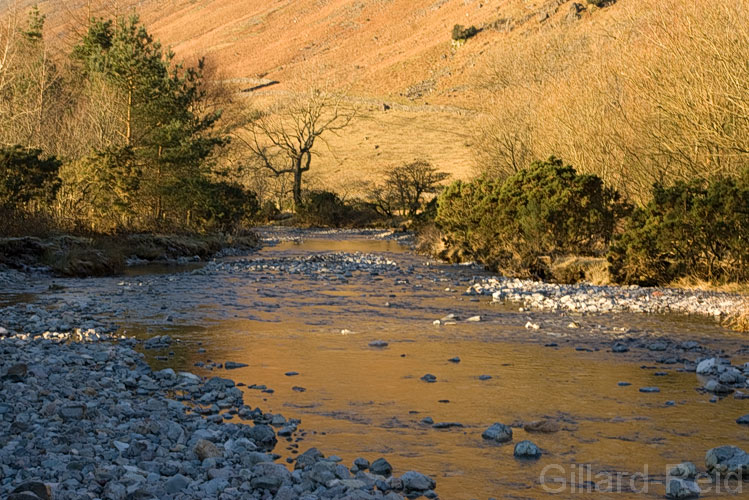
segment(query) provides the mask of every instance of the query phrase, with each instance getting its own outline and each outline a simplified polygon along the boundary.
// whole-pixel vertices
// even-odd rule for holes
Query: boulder
[[[482,434],[482,439],[503,443],[511,441],[513,436],[512,430],[509,426],[499,423],[495,423],[488,427]]]
[[[746,474],[749,469],[749,455],[743,450],[735,446],[730,446],[726,445],[710,449],[706,454],[705,463],[708,472],[721,474],[734,473],[742,476]]]
[[[434,489],[437,483],[431,478],[421,473],[414,471],[408,471],[401,476],[403,487],[406,493],[417,492],[421,492]]]
[[[516,444],[514,451],[514,457],[521,459],[538,459],[541,455],[541,450],[532,441],[525,440]]]
[[[668,478],[666,485],[666,497],[670,499],[679,500],[699,497],[701,491],[698,485],[694,481],[680,478]]]

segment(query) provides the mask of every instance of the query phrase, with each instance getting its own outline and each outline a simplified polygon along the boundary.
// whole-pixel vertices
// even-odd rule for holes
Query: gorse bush
[[[452,30],[451,36],[453,41],[465,41],[470,38],[474,37],[479,31],[475,26],[471,26],[467,28],[459,24],[455,24]]]
[[[439,197],[436,221],[444,234],[448,248],[462,256],[477,260],[496,270],[515,275],[528,275],[541,278],[550,277],[549,257],[572,254],[583,255],[600,255],[605,252],[614,232],[617,219],[629,211],[629,206],[621,201],[618,193],[604,185],[601,179],[593,175],[581,175],[557,158],[551,157],[547,161],[537,162],[505,180],[484,177],[469,183],[458,182],[447,188]]]
[[[297,210],[297,214],[301,221],[312,226],[325,227],[339,227],[344,225],[348,208],[336,193],[320,190],[313,190],[304,193],[301,206]]]
[[[749,280],[749,167],[740,178],[717,178],[710,181],[679,182],[669,187],[655,184],[651,201],[634,213],[622,235],[616,239],[609,252],[610,272],[615,282],[648,285],[663,285],[680,278],[691,277],[716,283]]]
[[[57,158],[42,155],[42,151],[38,149],[28,149],[17,145],[12,147],[0,148],[0,206],[19,209],[30,203],[46,204],[53,200],[60,185],[58,174],[61,163]]]

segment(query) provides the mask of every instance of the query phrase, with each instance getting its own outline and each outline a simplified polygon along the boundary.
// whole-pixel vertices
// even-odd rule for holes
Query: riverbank
[[[383,458],[370,462],[361,457],[349,468],[337,456],[326,457],[314,447],[287,460],[294,468],[276,462],[282,456],[272,453],[279,439],[288,440],[296,455],[308,432],[299,428],[301,422],[244,405],[242,392],[233,380],[217,377],[203,378],[190,373],[166,369],[154,372],[135,349],[136,340],[78,331],[73,333],[0,337],[0,372],[3,381],[0,393],[0,496],[11,499],[36,499],[124,498],[199,499],[273,498],[278,499],[313,498],[400,499],[404,495],[433,497],[434,480],[412,470],[394,477],[391,465]],[[35,492],[36,496],[20,496],[23,491]],[[163,337],[161,343],[167,346],[171,341]]]
[[[127,266],[154,263],[182,264],[187,262],[206,260],[220,254],[241,252],[245,253],[259,247],[260,241],[256,234],[249,232],[240,236],[218,234],[212,235],[184,235],[138,234],[111,236],[101,235],[92,237],[60,236],[45,238],[32,237],[0,238],[0,270],[47,271],[57,276],[72,277],[107,276],[120,274]]]

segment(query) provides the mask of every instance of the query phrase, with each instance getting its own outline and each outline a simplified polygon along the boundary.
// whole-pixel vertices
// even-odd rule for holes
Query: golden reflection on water
[[[640,498],[633,493],[612,494],[563,492],[553,496],[543,489],[538,477],[546,465],[561,465],[549,476],[559,476],[562,469],[569,483],[575,464],[591,464],[593,472],[643,472],[646,465],[651,479],[648,497],[663,497],[666,465],[689,460],[703,468],[706,450],[726,443],[747,447],[747,431],[734,420],[748,411],[746,402],[727,398],[716,404],[695,390],[699,384],[694,374],[676,372],[677,364],[644,370],[637,361],[620,361],[603,352],[578,352],[568,347],[553,348],[511,340],[523,336],[522,327],[502,321],[503,313],[486,302],[472,303],[441,291],[445,284],[425,284],[423,290],[398,285],[390,278],[363,283],[311,283],[298,277],[276,278],[269,287],[250,282],[238,300],[247,307],[246,317],[216,320],[198,327],[174,327],[168,333],[184,342],[172,346],[177,355],[165,365],[202,374],[228,377],[246,384],[264,384],[276,391],[273,395],[246,388],[246,404],[291,418],[302,418],[301,430],[314,430],[300,444],[301,452],[314,445],[328,455],[340,455],[349,466],[358,455],[372,460],[384,455],[399,473],[414,469],[435,477],[442,499],[497,498]],[[531,435],[516,427],[512,444],[491,446],[480,438],[481,432],[493,422],[524,422],[550,417],[562,424],[559,433]],[[488,321],[435,327],[430,320],[452,310],[464,315],[487,314]],[[513,459],[513,445],[529,438],[545,452],[539,461],[523,462]],[[394,251],[393,242],[340,242],[335,251]],[[195,361],[247,362],[248,368],[210,371],[193,368]],[[316,251],[330,248],[331,242],[310,240],[301,246],[285,242],[274,251]],[[419,422],[428,415],[438,422],[460,422],[464,427],[438,431]],[[282,439],[274,450],[285,457],[293,456]],[[639,387],[660,386],[661,393],[641,394]],[[367,346],[374,339],[390,343],[384,350]],[[435,374],[438,382],[430,384],[419,380],[426,373]],[[481,374],[492,375],[491,380],[478,380]],[[305,387],[306,392],[294,392],[293,386]],[[198,341],[207,352],[198,354]],[[446,361],[459,355],[461,363]],[[633,384],[619,388],[619,380]]]

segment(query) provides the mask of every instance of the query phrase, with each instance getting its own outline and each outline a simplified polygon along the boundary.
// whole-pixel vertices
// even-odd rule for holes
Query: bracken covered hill
[[[262,107],[311,80],[339,89],[363,110],[351,127],[321,148],[309,182],[314,186],[336,189],[343,194],[361,192],[361,183],[376,179],[387,167],[422,157],[459,179],[473,175],[477,164],[514,169],[533,159],[558,154],[583,171],[599,173],[608,181],[635,194],[648,190],[656,175],[679,178],[710,171],[717,165],[713,146],[694,148],[694,144],[710,143],[711,125],[737,119],[731,108],[729,118],[716,116],[705,93],[742,100],[746,89],[735,87],[735,68],[721,58],[745,53],[748,30],[727,31],[724,26],[742,21],[748,3],[723,0],[708,3],[673,0],[268,0],[47,0],[38,5],[47,16],[48,36],[63,52],[86,26],[87,16],[123,16],[135,11],[161,41],[189,64],[204,55],[221,79],[234,85],[246,106]],[[724,170],[732,171],[740,134],[717,145]],[[462,44],[451,40],[454,25],[475,26],[479,32]],[[663,167],[663,154],[670,154],[676,160]],[[648,134],[655,124],[659,135]],[[672,122],[672,131],[661,126]]]

